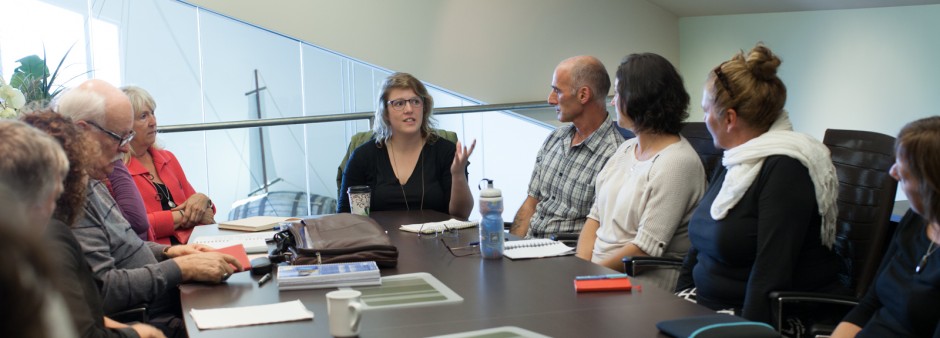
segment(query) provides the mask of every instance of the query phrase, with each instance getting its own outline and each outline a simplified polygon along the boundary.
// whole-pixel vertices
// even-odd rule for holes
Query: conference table
[[[381,269],[382,276],[421,272],[428,272],[464,299],[460,303],[420,307],[363,311],[360,337],[422,337],[457,333],[511,325],[551,337],[667,337],[656,330],[655,324],[659,321],[715,313],[707,309],[681,299],[666,291],[650,286],[639,290],[612,292],[576,293],[573,286],[574,276],[608,274],[614,271],[572,256],[523,260],[497,259],[484,259],[479,255],[455,257],[440,239],[397,230],[400,225],[448,220],[450,215],[426,211],[373,212],[370,216],[383,226],[400,253],[397,268]],[[259,286],[256,277],[248,272],[235,273],[225,284],[186,284],[181,286],[181,304],[189,337],[330,337],[325,294],[333,289],[279,291],[275,280]],[[199,330],[190,316],[190,309],[209,309],[268,304],[298,300],[316,316],[311,320],[223,329]],[[460,230],[457,237],[443,237],[450,247],[464,246],[478,239],[478,227]],[[196,231],[194,236],[228,233],[212,225]]]

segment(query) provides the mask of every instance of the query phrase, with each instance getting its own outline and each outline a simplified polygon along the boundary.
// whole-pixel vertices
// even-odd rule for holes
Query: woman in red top
[[[131,158],[126,165],[145,204],[154,241],[162,244],[187,243],[193,226],[214,223],[215,206],[205,194],[196,192],[188,181],[176,157],[170,152],[160,148],[155,144],[156,136],[156,119],[154,113],[156,105],[151,95],[143,89],[135,86],[128,86],[121,88],[131,101],[134,113],[134,130],[137,136],[131,142]]]

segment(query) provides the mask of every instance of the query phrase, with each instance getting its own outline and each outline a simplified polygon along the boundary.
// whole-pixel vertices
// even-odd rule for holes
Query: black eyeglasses
[[[728,94],[730,99],[734,99],[734,93],[731,88],[729,80],[726,75],[722,72],[721,68],[727,61],[719,65],[714,71],[716,77],[723,88]],[[717,94],[715,99],[717,100]]]
[[[118,134],[106,129],[94,122],[86,119],[86,123],[87,123],[95,127],[99,130],[105,133],[112,138],[118,142],[118,148],[122,147],[129,143],[134,137],[136,135],[135,131],[131,130],[127,135],[123,137]]]
[[[453,256],[457,257],[461,257],[474,255],[480,253],[479,244],[475,244],[471,243],[471,245],[459,247],[450,247],[446,241],[442,237],[440,240],[447,249]]]
[[[406,104],[410,103],[413,108],[420,108],[423,106],[423,102],[422,98],[418,97],[414,97],[409,99],[402,99],[387,101],[388,106],[392,107],[395,111],[400,111],[404,109]]]

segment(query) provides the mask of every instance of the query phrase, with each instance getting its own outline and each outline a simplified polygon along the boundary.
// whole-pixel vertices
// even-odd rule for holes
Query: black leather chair
[[[838,232],[835,248],[844,261],[840,277],[852,293],[848,296],[801,292],[775,292],[770,295],[778,329],[784,320],[795,315],[799,318],[806,315],[805,306],[809,304],[841,304],[845,308],[835,307],[836,311],[848,311],[857,304],[857,300],[866,293],[876,274],[882,258],[894,232],[890,219],[893,209],[897,183],[888,173],[895,161],[894,150],[895,138],[874,132],[830,129],[826,131],[823,143],[830,149],[832,160],[837,172],[839,180],[838,209]],[[834,323],[817,323],[810,328],[810,334],[830,332],[838,322],[838,318]],[[831,312],[834,307],[827,305],[821,305]],[[795,309],[788,313],[788,308]]]
[[[687,122],[679,133],[686,138],[698,154],[702,162],[706,174],[706,178],[710,182],[713,175],[721,162],[723,155],[723,150],[715,147],[713,137],[709,132],[704,122]]]

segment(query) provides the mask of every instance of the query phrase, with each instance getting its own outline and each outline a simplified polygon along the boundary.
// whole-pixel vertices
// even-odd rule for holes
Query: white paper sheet
[[[198,328],[202,330],[225,328],[284,322],[304,320],[313,320],[314,314],[310,311],[298,300],[294,301],[263,305],[228,308],[208,309],[192,309],[190,313]]]

